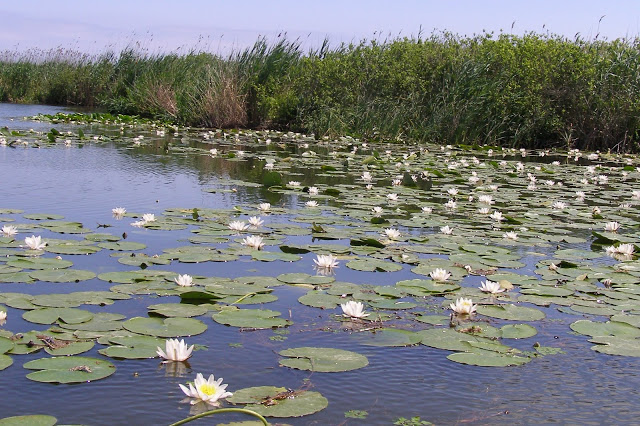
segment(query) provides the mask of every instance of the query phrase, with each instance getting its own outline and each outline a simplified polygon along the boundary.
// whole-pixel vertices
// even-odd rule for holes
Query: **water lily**
[[[493,196],[484,194],[478,196],[478,201],[479,203],[488,204],[493,204],[494,202],[492,197]]]
[[[489,216],[492,220],[499,221],[505,220],[504,219],[502,212],[498,211],[495,211]]]
[[[5,324],[3,323],[6,322],[7,314],[7,312],[3,310],[0,310],[0,320],[1,324]]]
[[[594,206],[592,209],[592,213],[593,215],[597,215],[601,214],[601,210],[598,206]]]
[[[42,241],[41,236],[37,236],[33,235],[30,237],[26,237],[25,239],[25,243],[29,249],[34,250],[42,250],[48,244],[44,241]]]
[[[143,221],[148,222],[152,222],[156,220],[155,217],[155,215],[150,213],[146,213],[148,214],[143,214],[142,219]]]
[[[362,302],[352,301],[348,301],[348,302],[340,305],[345,316],[356,318],[364,318],[370,314],[364,312],[364,306]]]
[[[459,190],[456,188],[449,188],[447,191],[447,192],[449,195],[454,196],[458,194]]]
[[[452,210],[457,208],[457,204],[456,201],[452,200],[448,200],[448,202],[444,204],[444,207],[448,209]]]
[[[392,186],[400,186],[402,184],[402,180],[400,179],[393,179],[392,182]]]
[[[375,206],[372,208],[372,212],[376,215],[378,215],[382,214],[383,210],[383,208],[379,206]]]
[[[431,214],[433,210],[432,207],[422,207],[421,209],[423,213],[427,214]]]
[[[258,209],[265,212],[270,210],[271,208],[271,204],[269,203],[261,203],[258,205]]]
[[[387,196],[386,196],[389,201],[397,201],[398,199],[398,194],[396,193],[389,193],[391,194],[387,194]]]
[[[309,195],[318,195],[319,191],[319,189],[317,187],[313,186],[311,187],[309,187],[308,190]]]
[[[372,180],[372,176],[370,172],[366,171],[361,175],[362,180],[366,182],[371,182]]]
[[[147,222],[143,220],[139,220],[141,221],[136,221],[131,223],[132,226],[137,227],[143,227]]]
[[[481,282],[481,287],[478,288],[482,291],[488,293],[495,294],[500,293],[505,291],[505,289],[501,287],[499,283],[488,280]]]
[[[581,191],[577,191],[576,194],[576,199],[579,201],[584,201],[584,200],[586,196],[585,192]]]
[[[13,226],[9,225],[6,225],[2,227],[1,232],[4,236],[8,237],[12,237],[16,235],[17,233],[17,228]]]
[[[249,225],[244,223],[244,221],[231,221],[228,226],[230,230],[236,231],[240,232],[241,231],[247,230],[249,227]]]
[[[468,315],[474,313],[476,309],[477,305],[474,305],[471,298],[458,298],[455,302],[450,304],[450,308],[457,314],[464,315]]]
[[[179,276],[173,280],[180,286],[183,287],[188,287],[193,285],[193,277],[187,274],[183,274],[185,275],[177,275]]]
[[[451,235],[453,232],[453,228],[452,228],[447,225],[442,227],[441,226],[440,231],[441,233],[447,235]]]
[[[392,228],[388,228],[383,230],[386,237],[392,240],[396,240],[400,238],[401,237],[401,233],[399,230]]]
[[[478,213],[481,214],[485,215],[489,214],[490,210],[490,208],[486,207],[482,207],[478,209]]]
[[[436,269],[430,272],[429,275],[434,281],[438,281],[442,282],[447,281],[447,279],[452,275],[444,269],[440,268],[436,268]]]
[[[298,181],[289,181],[287,186],[298,187],[302,184]]]
[[[115,218],[120,219],[121,219],[126,212],[126,209],[122,207],[117,207],[112,209],[112,214]]]
[[[611,221],[613,222],[607,222],[604,227],[604,230],[608,232],[613,232],[613,233],[617,232],[621,225],[617,222],[615,221]]]
[[[165,343],[165,352],[159,347],[157,347],[157,354],[166,360],[166,362],[171,361],[177,361],[179,362],[187,360],[191,355],[195,345],[188,346],[183,340],[173,339],[167,339]]]
[[[249,217],[248,222],[252,228],[257,228],[263,225],[264,221],[259,217],[255,216],[251,216],[252,217]]]
[[[624,255],[633,255],[635,250],[635,246],[633,244],[627,243],[625,244],[620,244],[617,248],[617,253]]]
[[[241,244],[258,250],[262,249],[264,245],[263,239],[261,236],[251,235],[242,240]]]
[[[518,238],[518,237],[517,233],[513,231],[510,231],[503,234],[503,238],[511,240],[517,240]]]
[[[330,270],[338,267],[338,263],[337,258],[330,254],[328,255],[317,255],[317,257],[314,261],[315,265],[320,269]]]
[[[232,393],[225,391],[227,384],[222,384],[223,379],[221,377],[216,381],[212,373],[206,381],[202,374],[198,373],[193,383],[188,384],[189,387],[179,384],[182,391],[190,398],[192,398],[191,403],[193,405],[201,401],[214,406],[219,405],[219,400],[232,396]]]
[[[562,210],[567,207],[566,203],[565,203],[561,201],[557,201],[552,204],[552,208],[556,210]]]
[[[307,207],[314,208],[319,206],[318,202],[314,200],[310,200],[306,202],[305,205]]]

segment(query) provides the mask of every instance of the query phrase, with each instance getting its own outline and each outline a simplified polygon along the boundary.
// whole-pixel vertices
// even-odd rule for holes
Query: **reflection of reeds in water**
[[[587,149],[637,150],[640,131],[640,86],[636,82],[640,64],[639,39],[609,41],[576,39],[571,40],[551,34],[539,34],[462,37],[447,33],[434,33],[427,37],[363,41],[357,44],[330,46],[326,42],[318,49],[303,52],[298,40],[290,41],[282,37],[272,42],[261,37],[251,48],[240,49],[224,57],[197,48],[185,53],[149,53],[138,45],[121,51],[92,55],[66,49],[0,52],[0,101],[101,106],[113,112],[142,115],[181,124],[214,127],[270,127],[326,135],[348,134],[372,138],[413,138],[450,143],[483,143],[533,148],[561,147]]]

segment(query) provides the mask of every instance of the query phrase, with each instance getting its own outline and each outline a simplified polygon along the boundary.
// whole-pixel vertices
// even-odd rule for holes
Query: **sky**
[[[97,2],[89,0],[65,0],[58,2],[47,0],[5,0],[0,3],[0,14],[3,18],[0,28],[0,51],[23,52],[35,49],[48,50],[62,48],[94,54],[134,47],[153,53],[204,50],[220,54],[250,46],[261,36],[272,40],[285,32],[289,39],[299,39],[304,47],[316,47],[327,37],[332,44],[355,42],[365,39],[412,36],[444,31],[470,36],[484,31],[522,34],[526,32],[551,33],[573,38],[577,33],[588,39],[633,38],[640,35],[640,0],[605,1],[547,0],[524,1],[518,0],[400,0],[392,1],[370,0],[241,0],[233,1],[197,0],[114,0]]]

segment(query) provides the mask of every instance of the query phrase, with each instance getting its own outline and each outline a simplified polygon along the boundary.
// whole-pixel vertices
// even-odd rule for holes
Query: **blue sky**
[[[327,36],[333,43],[357,41],[365,38],[416,35],[419,31],[428,34],[434,31],[449,31],[462,35],[472,35],[484,31],[502,31],[520,34],[528,31],[556,33],[572,38],[577,32],[586,38],[598,37],[611,39],[640,36],[640,0],[609,1],[541,0],[532,1],[506,0],[422,0],[390,1],[368,0],[318,0],[310,2],[301,0],[251,0],[230,2],[198,0],[114,0],[99,2],[88,0],[65,0],[58,2],[39,0],[5,0],[0,5],[0,13],[3,19],[0,29],[0,50],[21,51],[33,48],[48,49],[63,47],[91,53],[120,49],[136,43],[152,52],[189,50],[193,48],[222,52],[251,45],[261,35],[272,38],[285,31],[290,38],[299,38],[307,46],[317,45]]]

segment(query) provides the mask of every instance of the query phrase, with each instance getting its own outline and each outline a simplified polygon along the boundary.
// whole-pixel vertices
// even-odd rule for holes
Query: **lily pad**
[[[0,420],[0,426],[53,426],[57,423],[57,419],[55,417],[48,415],[25,415],[21,416],[17,416],[7,417]]]
[[[515,366],[524,364],[532,360],[528,357],[524,357],[512,354],[496,352],[474,348],[472,352],[459,352],[448,355],[447,359],[458,363],[470,365],[490,367],[500,367]]]
[[[537,335],[537,330],[533,327],[527,324],[509,324],[504,326],[500,329],[503,338],[508,338],[519,339],[531,337]]]
[[[27,362],[22,366],[25,368],[38,371],[27,374],[27,378],[34,381],[50,383],[80,383],[98,380],[109,376],[117,370],[114,365],[108,361],[96,358],[73,356],[64,356],[62,357],[43,358]]]
[[[147,308],[153,313],[167,317],[193,317],[203,315],[207,313],[208,309],[197,305],[176,303],[167,303],[163,304],[159,304],[151,305]]]
[[[28,273],[33,278],[42,281],[62,283],[63,282],[77,282],[91,279],[96,277],[96,274],[91,271],[70,269],[52,270],[54,269],[44,269]]]
[[[136,317],[128,320],[123,323],[123,327],[127,330],[139,334],[160,337],[174,337],[195,335],[203,333],[208,327],[202,321],[190,318],[169,318],[165,319]]]
[[[504,304],[500,305],[483,305],[477,307],[477,313],[487,316],[506,320],[523,321],[536,321],[545,318],[545,314],[538,309],[508,304]]]
[[[236,404],[249,404],[244,407],[266,417],[299,417],[315,413],[322,410],[328,406],[328,400],[319,393],[312,391],[289,391],[285,388],[279,388],[271,386],[263,386],[241,389],[234,392],[233,396],[227,398],[227,401]],[[269,401],[269,405],[263,404],[264,401]]]
[[[293,324],[290,320],[279,318],[280,312],[270,310],[248,309],[240,309],[233,306],[223,308],[220,312],[213,314],[212,319],[219,323],[237,327],[242,327],[258,329],[263,329],[279,327],[283,327]]]
[[[279,352],[280,355],[288,358],[280,360],[280,364],[287,367],[303,370],[322,372],[337,372],[354,370],[364,367],[368,365],[368,360],[365,356],[355,352],[338,349],[315,347],[301,347],[297,348],[287,349]]]
[[[154,358],[158,356],[156,352],[158,347],[165,348],[165,340],[150,336],[115,336],[108,339],[111,346],[97,351],[101,354],[112,358],[133,359],[139,359]]]
[[[376,346],[411,346],[420,343],[422,339],[422,336],[414,332],[406,330],[396,329],[390,329],[386,329],[376,330],[366,342],[367,345]]]
[[[36,309],[26,312],[21,316],[27,321],[39,324],[52,324],[59,320],[69,324],[75,324],[89,321],[94,315],[90,312],[85,310],[74,308],[39,308],[41,309]]]

